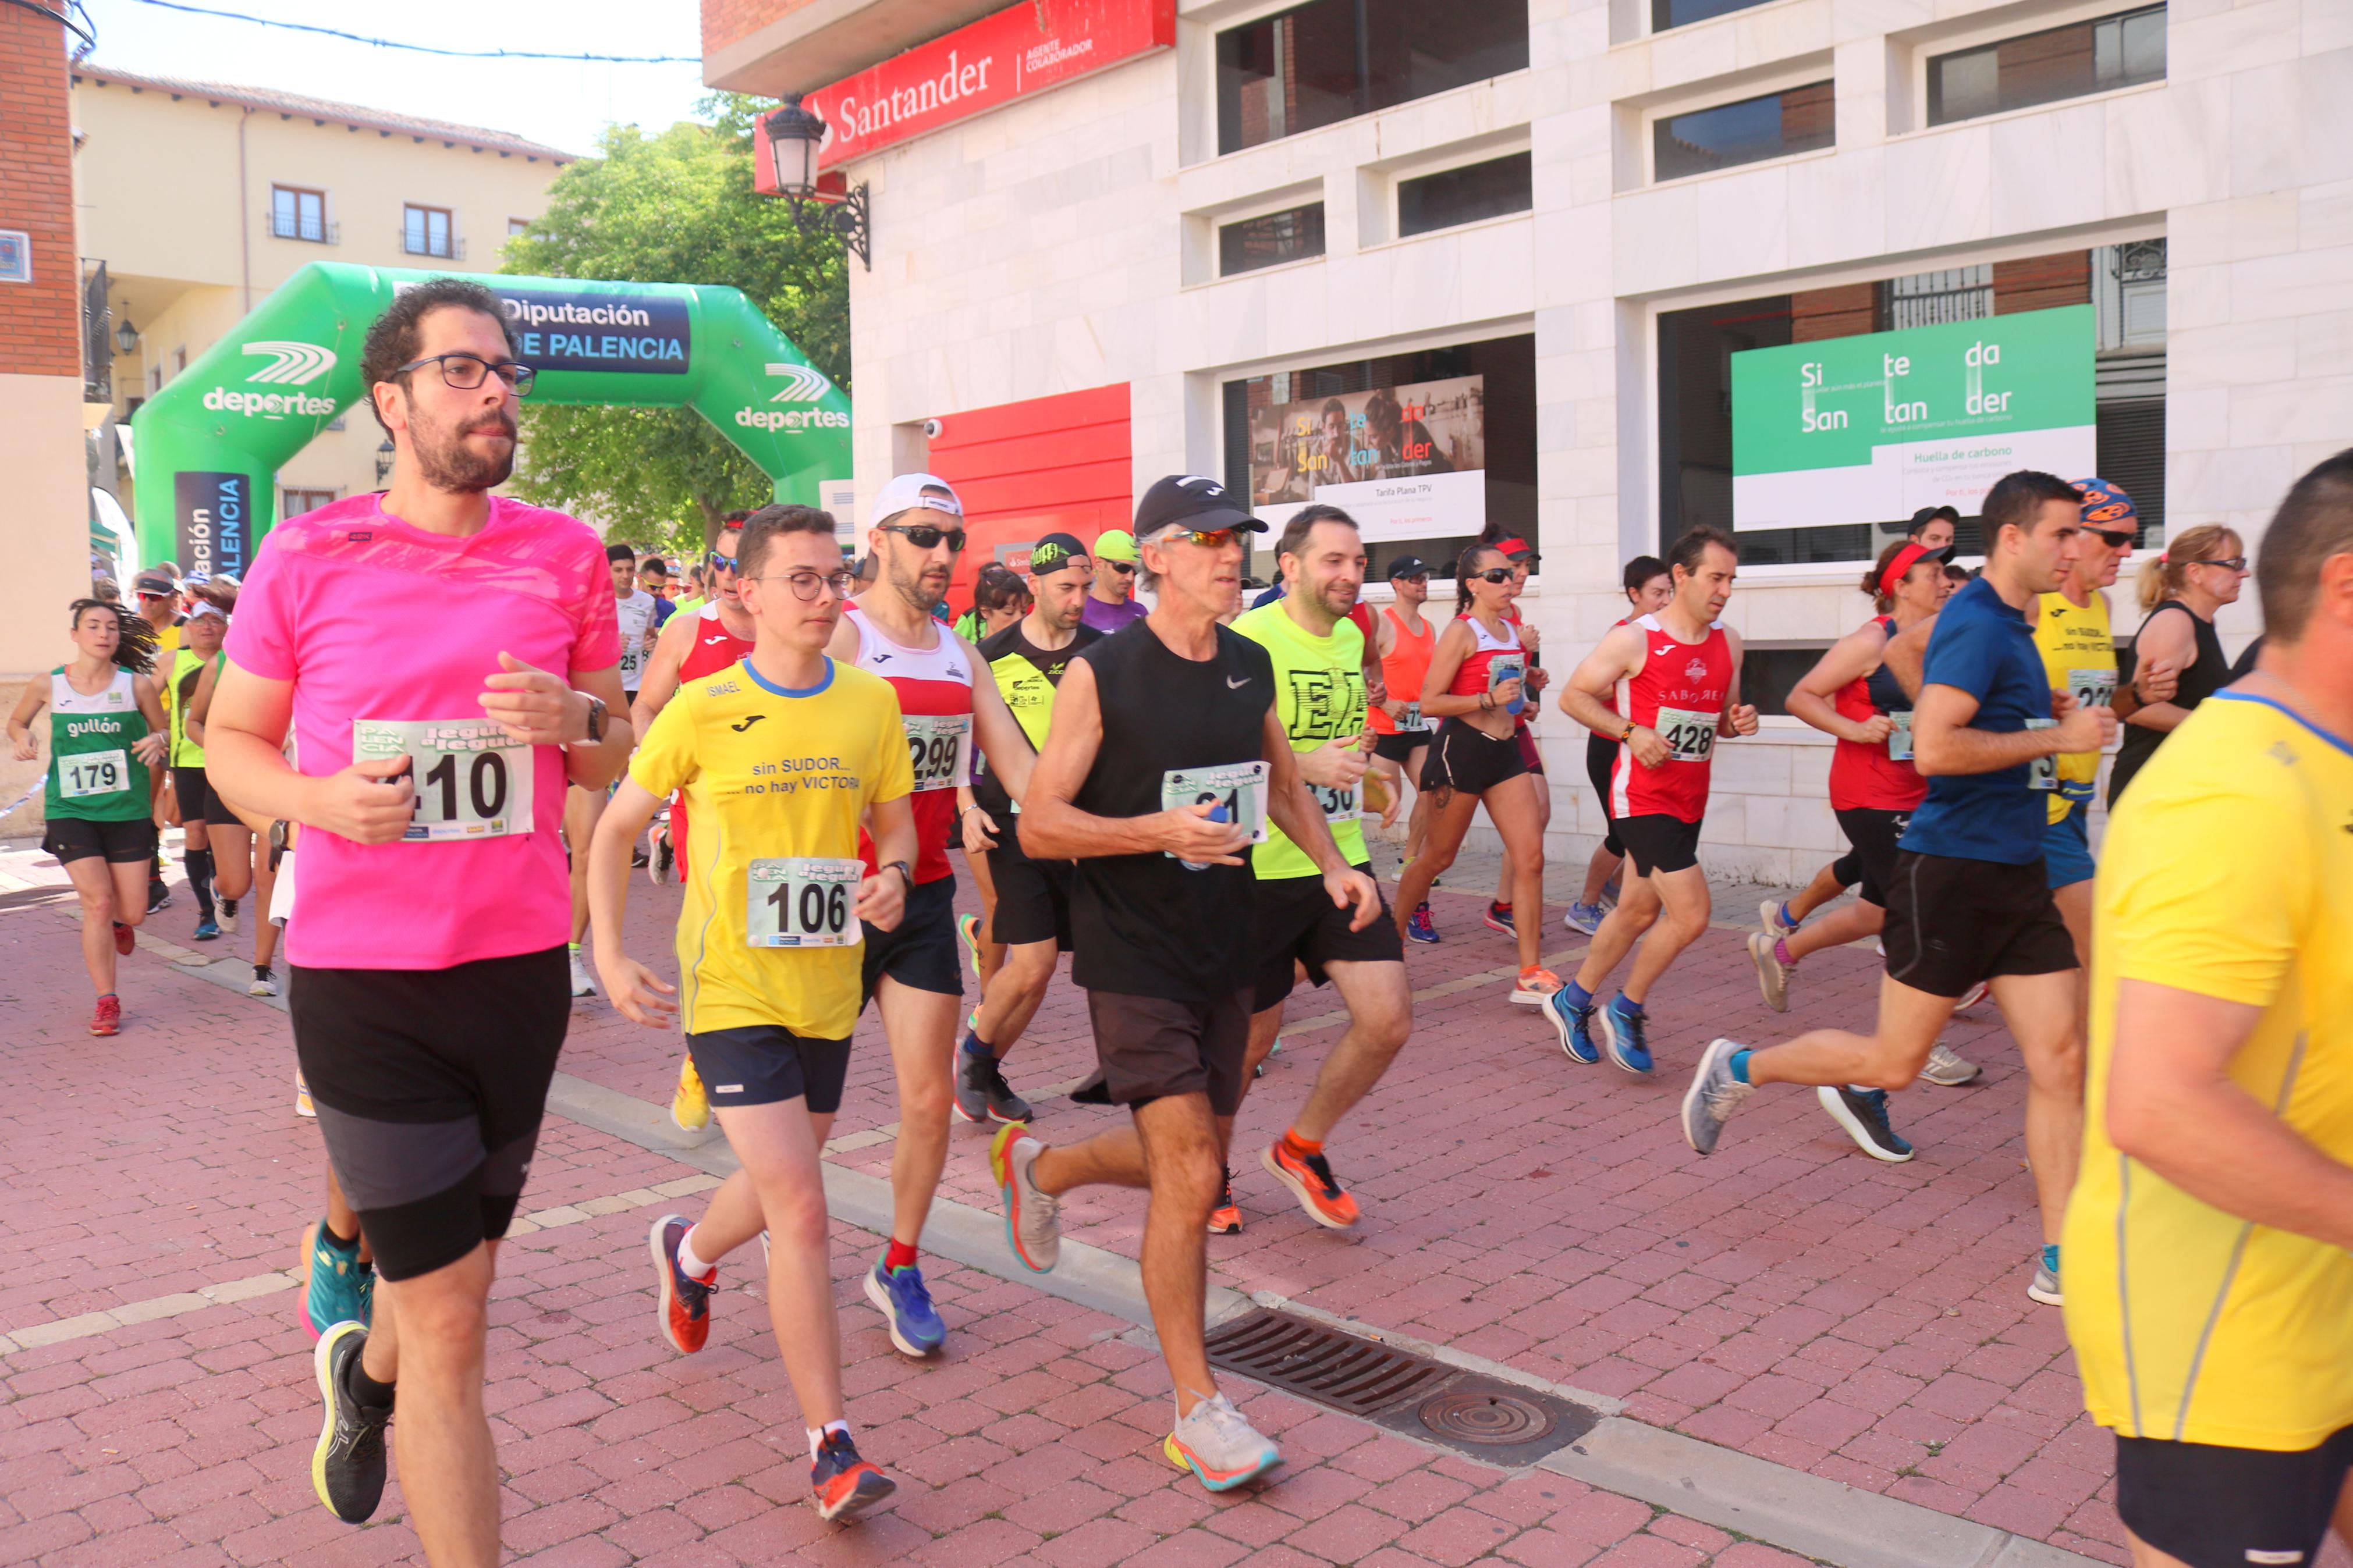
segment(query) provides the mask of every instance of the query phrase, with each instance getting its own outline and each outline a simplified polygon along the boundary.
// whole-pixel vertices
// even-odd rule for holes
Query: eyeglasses
[[[438,363],[446,384],[454,389],[471,390],[480,387],[490,374],[495,374],[520,396],[529,395],[535,381],[536,368],[512,361],[492,363],[469,353],[449,353],[414,361],[401,366],[390,374],[394,377]]]
[[[2136,533],[2132,531],[2112,531],[2087,527],[2083,531],[2099,539],[2111,548],[2120,550],[2132,545],[2136,541]]]
[[[922,524],[910,525],[883,524],[881,531],[900,534],[917,549],[928,551],[945,542],[952,553],[961,552],[967,544],[967,532],[962,529],[947,530],[933,525]]]
[[[737,570],[737,557],[720,554],[714,551],[708,553],[705,558],[706,564],[711,570],[717,571],[723,570],[732,574]]]
[[[1469,574],[1468,580],[1482,580],[1492,584],[1501,584],[1514,580],[1516,574],[1515,570],[1510,567],[1501,567]]]
[[[1136,568],[1134,563],[1112,560],[1104,560],[1100,563],[1123,575],[1133,574]]]
[[[2204,558],[2185,563],[2215,565],[2232,573],[2244,572],[2247,563],[2246,556],[2242,555],[2223,558]]]
[[[1430,580],[1428,573],[1420,573],[1392,578],[1391,582],[1402,582],[1419,586],[1427,586]]]
[[[804,569],[786,573],[780,577],[756,577],[741,579],[747,582],[781,581],[787,584],[797,598],[804,602],[813,602],[818,598],[821,590],[828,591],[838,597],[849,598],[856,585],[856,576],[847,569],[828,574]]]

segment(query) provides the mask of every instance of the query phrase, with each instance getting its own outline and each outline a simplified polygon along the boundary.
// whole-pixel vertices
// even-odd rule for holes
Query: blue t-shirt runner
[[[1989,580],[1979,577],[1956,593],[1939,614],[1926,653],[1922,683],[1964,690],[1979,704],[1968,728],[1998,733],[2010,733],[2052,723],[2051,691],[2027,614],[2008,605]],[[2046,759],[1978,773],[1941,773],[1931,776],[1926,798],[1914,813],[1898,847],[1914,853],[2021,865],[2042,859],[2048,783],[2036,786],[2035,778],[2055,779]]]

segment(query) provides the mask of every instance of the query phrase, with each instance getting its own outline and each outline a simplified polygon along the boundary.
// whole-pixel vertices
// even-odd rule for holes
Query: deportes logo
[[[737,411],[733,421],[739,426],[776,432],[794,433],[818,429],[848,429],[851,421],[846,411],[812,408],[807,409],[744,408]],[[771,362],[765,366],[767,375],[784,378],[786,384],[771,397],[770,403],[807,403],[818,401],[834,389],[829,380],[812,366]]]
[[[270,355],[274,363],[248,375],[248,382],[303,385],[332,370],[338,361],[334,352],[308,342],[290,341],[266,341],[248,343],[242,351],[248,355]]]
[[[832,388],[832,384],[823,374],[809,365],[771,363],[765,366],[767,376],[785,378],[786,385],[772,396],[770,402],[816,402]]]
[[[286,385],[298,388],[332,371],[338,361],[333,350],[298,341],[265,341],[246,344],[245,354],[267,356],[270,362],[247,377],[248,384]],[[240,392],[216,386],[205,393],[202,402],[205,408],[272,419],[290,417],[332,418],[338,406],[332,398],[312,395],[298,390],[280,393]]]

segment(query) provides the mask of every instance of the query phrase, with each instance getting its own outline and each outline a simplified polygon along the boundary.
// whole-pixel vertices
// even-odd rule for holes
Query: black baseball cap
[[[134,580],[134,594],[154,596],[169,596],[180,593],[182,585],[173,570],[164,567],[155,567],[141,572]]]
[[[1139,543],[1170,526],[1181,525],[1205,531],[1230,529],[1263,533],[1268,525],[1250,515],[1220,482],[1198,475],[1175,475],[1155,481],[1137,504],[1134,534]]]
[[[1401,577],[1428,574],[1432,569],[1418,556],[1408,554],[1392,562],[1387,569],[1386,577],[1392,580]]]
[[[1042,575],[1060,571],[1074,564],[1088,564],[1089,552],[1085,545],[1073,535],[1065,531],[1054,531],[1042,536],[1031,546],[1029,570],[1032,574]]]

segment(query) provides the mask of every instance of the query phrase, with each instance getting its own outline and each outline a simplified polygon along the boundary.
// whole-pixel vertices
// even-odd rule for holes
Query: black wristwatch
[[[601,743],[604,737],[607,709],[603,700],[591,693],[584,693],[588,699],[590,709],[586,723],[586,742],[592,744]]]
[[[902,859],[885,864],[881,870],[896,870],[901,874],[906,893],[912,894],[913,885],[909,864]]]

